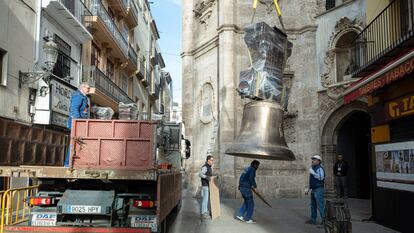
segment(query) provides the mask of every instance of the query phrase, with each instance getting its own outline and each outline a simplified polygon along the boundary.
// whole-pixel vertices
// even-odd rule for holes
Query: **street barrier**
[[[4,191],[0,191],[1,209],[0,233],[4,233],[4,226],[11,225],[15,225],[27,221],[30,212],[29,205],[24,203],[27,198],[36,194],[39,186],[30,186],[28,187],[11,189]]]

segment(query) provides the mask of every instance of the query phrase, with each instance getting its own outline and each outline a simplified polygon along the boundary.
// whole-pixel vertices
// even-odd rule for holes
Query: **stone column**
[[[193,60],[192,51],[194,38],[193,37],[193,23],[194,25],[193,12],[194,0],[182,0],[182,33],[182,45],[183,51],[181,55],[182,57],[182,117],[185,124],[186,129],[185,130],[187,135],[192,135],[192,130],[191,130],[193,115],[194,96],[193,85],[194,72],[192,67],[193,65]],[[190,137],[190,141],[192,141]]]
[[[220,124],[218,141],[219,145],[220,171],[222,177],[221,186],[222,184],[221,191],[224,196],[231,197],[235,197],[236,187],[236,182],[234,170],[235,157],[224,154],[229,144],[233,142],[237,134],[236,119],[236,101],[237,95],[235,91],[238,75],[236,71],[236,56],[235,52],[236,42],[236,37],[235,16],[236,6],[235,1],[218,1],[219,6],[218,13],[219,18],[217,31],[219,39],[218,58],[219,70],[218,79],[219,87],[218,94],[219,120]]]
[[[195,97],[196,93],[194,91],[195,74],[193,69],[194,59],[192,50],[194,49],[194,23],[195,23],[193,10],[194,6],[194,0],[182,0],[182,48],[183,50],[181,55],[182,59],[182,118],[185,128],[185,137],[190,140],[192,145],[191,150],[191,158],[186,163],[187,176],[185,181],[192,183],[193,180],[197,180],[196,174],[191,170],[195,170],[194,160],[195,156],[194,152],[197,145],[194,144],[193,129]],[[190,186],[190,189],[196,188],[198,186]]]

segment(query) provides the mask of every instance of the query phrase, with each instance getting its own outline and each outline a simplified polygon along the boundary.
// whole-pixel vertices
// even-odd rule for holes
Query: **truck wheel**
[[[158,233],[167,233],[167,221],[166,219],[161,223],[160,224],[158,228]]]
[[[182,206],[182,201],[180,200],[177,205],[173,208],[172,213],[174,214],[178,214]]]

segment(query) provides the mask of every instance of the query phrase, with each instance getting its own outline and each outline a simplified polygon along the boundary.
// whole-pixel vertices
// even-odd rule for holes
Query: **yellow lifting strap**
[[[278,17],[283,31],[285,31],[284,25],[282,19],[281,11],[279,6],[277,2],[277,0],[273,0],[274,6]],[[253,22],[256,11],[258,3],[259,0],[253,0],[253,7],[252,5],[253,10],[253,14],[251,22],[252,24]]]

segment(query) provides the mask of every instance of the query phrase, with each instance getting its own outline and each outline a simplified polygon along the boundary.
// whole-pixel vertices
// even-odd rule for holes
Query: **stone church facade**
[[[284,73],[284,84],[290,88],[290,93],[288,109],[285,113],[284,128],[287,144],[295,155],[296,161],[279,161],[261,160],[261,165],[257,173],[258,189],[267,196],[282,197],[299,197],[304,195],[304,190],[308,182],[308,169],[310,165],[310,156],[321,153],[328,176],[326,180],[328,191],[333,189],[332,169],[338,137],[338,130],[343,122],[355,111],[366,111],[364,102],[356,102],[350,105],[344,105],[340,93],[355,81],[345,74],[350,63],[350,45],[352,38],[362,30],[364,22],[364,0],[344,1],[333,9],[326,10],[324,0],[297,0],[293,1],[281,0],[279,2],[288,39],[293,43],[292,54],[289,58]],[[192,143],[192,156],[186,163],[186,171],[191,189],[195,191],[200,184],[198,172],[209,152],[215,157],[214,173],[220,176],[221,193],[225,197],[234,197],[239,195],[237,189],[239,176],[244,167],[250,164],[250,159],[235,157],[224,154],[230,143],[234,141],[240,129],[243,107],[249,100],[242,100],[236,91],[240,71],[245,70],[249,67],[248,51],[243,39],[244,35],[243,28],[251,23],[252,17],[251,1],[229,0],[183,0],[183,43],[182,64],[183,86],[182,113],[186,134]],[[253,22],[263,21],[272,26],[281,27],[271,0],[264,0],[259,3]]]

